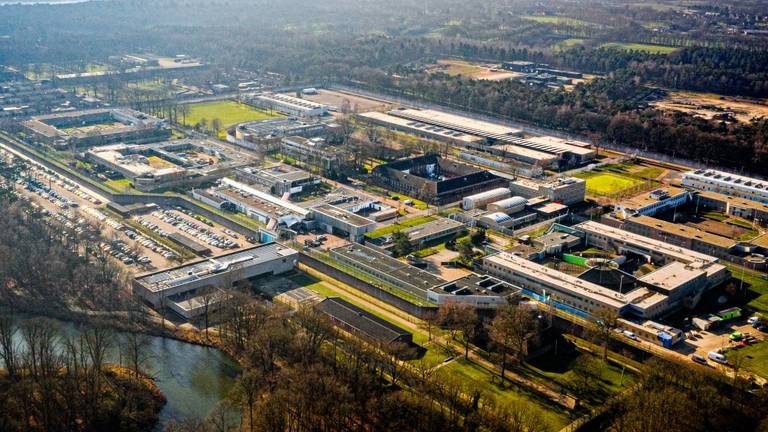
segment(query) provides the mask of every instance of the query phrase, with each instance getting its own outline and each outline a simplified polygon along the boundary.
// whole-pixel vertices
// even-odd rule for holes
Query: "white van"
[[[637,336],[632,332],[628,330],[624,330],[623,333],[624,335],[630,339],[635,340],[637,340]]]
[[[708,358],[712,360],[713,361],[723,364],[727,364],[728,362],[727,358],[723,355],[723,354],[712,351],[707,354]]]

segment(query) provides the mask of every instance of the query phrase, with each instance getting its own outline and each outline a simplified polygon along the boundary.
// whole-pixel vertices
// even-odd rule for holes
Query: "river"
[[[160,426],[172,420],[181,421],[198,418],[203,418],[213,411],[231,390],[240,371],[239,365],[231,358],[217,349],[200,346],[167,338],[152,336],[146,349],[150,358],[144,366],[145,371],[156,379],[156,383],[168,401],[160,414]],[[80,331],[80,326],[68,322],[53,321],[59,327],[60,335],[69,337],[77,335]],[[111,363],[119,363],[119,354],[118,350],[120,333],[118,332],[108,359]],[[16,332],[16,337],[21,342],[20,332]]]

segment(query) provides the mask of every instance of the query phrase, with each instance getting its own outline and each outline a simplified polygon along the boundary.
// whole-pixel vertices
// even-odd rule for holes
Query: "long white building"
[[[291,116],[306,117],[318,117],[327,115],[329,111],[326,105],[295,97],[277,93],[265,94],[256,96],[252,101],[260,108],[277,111]]]
[[[756,179],[716,170],[697,170],[684,173],[682,177],[682,184],[691,188],[718,193],[726,195],[738,197],[764,203],[768,203],[768,181]]]

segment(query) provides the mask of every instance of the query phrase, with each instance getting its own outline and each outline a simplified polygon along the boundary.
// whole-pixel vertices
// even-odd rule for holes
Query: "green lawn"
[[[105,182],[108,186],[116,190],[120,191],[124,193],[130,193],[133,191],[130,179],[120,179],[118,180],[109,180]]]
[[[188,126],[193,126],[203,119],[206,119],[209,125],[213,119],[219,119],[224,127],[228,127],[243,122],[283,116],[279,114],[256,109],[248,105],[233,101],[215,101],[189,105],[191,112],[186,116],[185,123]]]
[[[654,54],[669,54],[678,50],[680,48],[675,47],[647,44],[615,42],[611,42],[601,45],[602,48],[607,48],[618,49],[628,51],[639,51]]]
[[[406,228],[418,226],[435,220],[435,217],[431,216],[419,216],[413,218],[401,220],[390,225],[378,229],[365,234],[366,237],[371,238],[378,238]]]
[[[636,186],[642,183],[641,181],[633,178],[620,176],[612,173],[599,172],[597,173],[589,173],[587,175],[578,176],[586,179],[586,186],[588,193],[599,195],[608,195],[622,191]]]
[[[496,374],[473,362],[459,358],[437,370],[437,375],[456,379],[462,383],[471,383],[470,385],[481,392],[485,398],[492,398],[501,406],[513,403],[522,403],[528,405],[531,410],[537,412],[548,426],[547,430],[559,430],[570,422],[567,411],[539,395],[517,386],[507,384],[503,389],[498,383]]]
[[[552,45],[553,48],[562,50],[583,44],[587,39],[579,38],[569,38]]]
[[[747,288],[751,293],[752,300],[747,303],[747,306],[761,312],[768,313],[768,279],[766,279],[764,274],[750,270],[731,264],[724,264],[729,268],[731,272],[737,287],[741,286],[742,281]]]
[[[561,24],[568,25],[576,27],[599,27],[599,25],[594,23],[588,22],[567,17],[555,16],[521,16],[521,18],[526,20],[533,21],[544,24]]]
[[[737,354],[743,357],[743,368],[747,370],[768,379],[768,342],[764,341],[747,347],[742,348],[737,351],[729,351],[726,355],[730,358]]]

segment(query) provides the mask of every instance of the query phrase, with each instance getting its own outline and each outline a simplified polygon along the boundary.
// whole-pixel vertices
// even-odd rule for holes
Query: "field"
[[[726,264],[733,276],[735,283],[739,286],[743,283],[749,292],[748,295],[750,300],[746,305],[752,309],[764,313],[768,313],[768,281],[763,274],[734,265],[730,264]]]
[[[668,96],[651,104],[659,109],[669,111],[686,112],[709,120],[718,115],[728,114],[740,122],[749,123],[753,118],[762,117],[768,117],[768,100],[757,100],[706,93],[669,91]]]
[[[642,182],[636,179],[618,176],[618,175],[610,173],[597,173],[592,175],[586,176],[587,188],[587,192],[598,195],[609,195],[629,189],[642,183]]]
[[[521,18],[526,20],[533,21],[544,24],[555,24],[568,25],[576,27],[599,27],[598,24],[566,17],[554,16],[521,16]]]
[[[611,42],[601,45],[602,48],[608,48],[619,49],[627,51],[639,51],[654,54],[669,54],[678,50],[680,48],[667,46],[646,44],[634,43]]]
[[[747,347],[742,348],[737,351],[730,351],[728,354],[729,360],[733,361],[733,356],[738,355],[743,358],[743,368],[765,378],[768,378],[768,342],[764,341]]]
[[[493,81],[506,79],[517,78],[524,74],[500,69],[498,64],[491,64],[475,63],[463,60],[441,59],[435,65],[431,65],[426,69],[430,72],[442,72],[452,76],[460,76],[468,78],[483,80],[491,80]]]
[[[214,119],[219,119],[223,127],[228,127],[243,122],[278,117],[282,116],[281,115],[260,110],[238,102],[232,101],[215,101],[189,105],[190,109],[190,113],[186,116],[185,123],[188,126],[193,126],[205,118],[209,124]]]
[[[583,44],[587,40],[580,38],[569,38],[552,45],[552,48],[563,50],[576,46]]]

